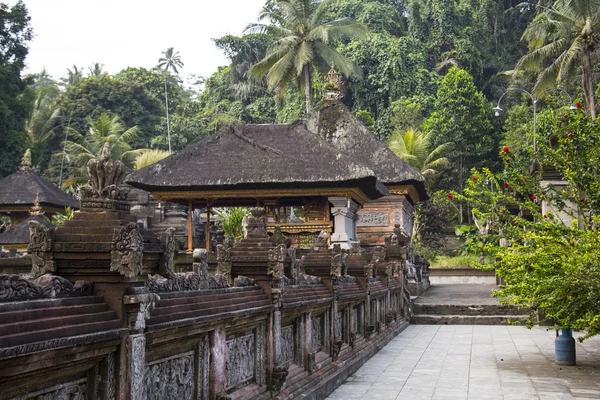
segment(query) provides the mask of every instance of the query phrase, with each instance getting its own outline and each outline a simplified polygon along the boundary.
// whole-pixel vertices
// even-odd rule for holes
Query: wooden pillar
[[[187,252],[192,254],[193,250],[193,202],[191,199],[188,203],[188,212],[187,229],[188,243],[188,247]]]
[[[210,227],[211,207],[211,203],[213,202],[207,201],[207,211],[206,226],[205,230],[206,244],[206,250],[209,254],[211,250],[210,247]]]

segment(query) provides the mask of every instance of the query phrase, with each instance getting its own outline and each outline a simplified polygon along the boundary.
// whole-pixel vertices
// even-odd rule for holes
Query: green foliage
[[[452,151],[448,152],[448,159],[455,168],[458,179],[458,185],[456,179],[445,181],[445,186],[460,189],[463,181],[464,174],[470,169],[490,160],[498,147],[499,141],[499,136],[494,134],[492,125],[490,120],[491,112],[482,93],[478,91],[469,73],[456,67],[452,67],[444,77],[438,90],[433,113],[425,123],[425,129],[433,131],[433,146],[438,146],[445,143],[453,143]]]
[[[360,110],[356,112],[356,116],[358,120],[362,122],[368,129],[372,131],[374,130],[375,120],[372,116],[370,112],[366,110]]]
[[[448,269],[453,268],[470,268],[481,267],[481,260],[479,255],[471,254],[462,254],[464,255],[452,256],[439,256],[429,263],[431,263],[430,268]],[[488,257],[484,259],[484,264],[488,263],[493,262],[493,258]]]
[[[229,207],[227,208],[215,208],[214,211],[222,218],[221,227],[224,231],[224,235],[232,238],[236,241],[244,237],[244,235],[242,222],[244,217],[250,214],[250,210],[248,208],[238,207]]]
[[[46,217],[45,218],[56,227],[64,225],[66,221],[71,220],[75,217],[74,216],[75,211],[70,207],[66,207],[64,210],[64,213],[59,213],[52,215],[52,216],[51,220]]]
[[[452,216],[455,212],[450,204],[442,199],[445,194],[435,193],[430,200],[417,204],[415,208],[415,213],[413,227],[413,246],[415,250],[421,253],[427,260],[432,261],[444,246],[444,233],[451,225],[453,221]]]
[[[153,164],[171,155],[171,153],[167,151],[161,150],[150,150],[137,155],[135,159],[135,164],[133,168],[137,170]]]
[[[2,146],[0,153],[0,178],[16,171],[19,165],[19,161],[26,147],[27,137],[23,129],[28,114],[29,104],[33,103],[31,94],[27,89],[28,81],[21,77],[21,72],[25,66],[25,58],[28,52],[27,44],[32,38],[32,31],[29,25],[30,19],[26,7],[22,1],[18,1],[14,6],[10,7],[4,3],[0,3],[0,142]]]
[[[553,124],[540,132],[547,140],[541,141],[536,163],[542,170],[556,173],[566,181],[560,187],[551,185],[541,186],[538,176],[529,176],[525,167],[532,162],[529,154],[523,161],[509,149],[501,154],[506,167],[503,172],[495,174],[488,170],[474,171],[463,196],[453,192],[455,199],[469,201],[481,233],[480,249],[498,260],[492,265],[507,284],[497,292],[502,302],[543,310],[545,317],[558,327],[588,329],[587,337],[597,334],[600,328],[600,235],[598,235],[600,203],[600,185],[595,171],[600,162],[600,126],[596,121],[586,118],[582,109],[573,114],[554,113]],[[536,323],[535,318],[530,318],[529,325]]]

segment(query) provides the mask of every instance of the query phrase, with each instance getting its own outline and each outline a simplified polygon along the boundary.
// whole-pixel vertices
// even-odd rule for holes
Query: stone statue
[[[247,218],[247,222],[245,234],[245,238],[254,237],[263,238],[268,237],[267,230],[266,219],[264,210],[260,208],[254,208],[250,210],[252,215]]]
[[[110,270],[117,271],[122,275],[131,278],[138,275],[142,272],[143,264],[143,239],[139,231],[139,226],[135,223],[130,223],[122,227],[114,229],[112,248]]]
[[[326,231],[322,230],[319,234],[314,240],[313,245],[314,250],[326,250],[328,247],[328,238],[329,236]]]
[[[268,274],[273,276],[274,279],[282,279],[284,276],[284,264],[286,260],[287,256],[287,249],[285,245],[280,244],[269,251],[268,268]]]
[[[232,248],[219,244],[217,247],[217,266],[216,273],[222,275],[226,277],[228,281],[231,279],[232,262],[231,258],[231,254]]]
[[[343,83],[339,76],[335,70],[334,66],[332,65],[330,70],[327,75],[327,82],[325,85],[325,92],[323,98],[326,101],[337,101],[341,100],[344,96],[344,88]]]
[[[48,273],[52,273],[56,271],[56,267],[53,257],[52,247],[54,236],[54,227],[50,226],[46,226],[36,220],[32,220],[28,222],[30,234],[30,241],[28,246],[28,250],[32,256],[32,265],[31,276],[35,278]]]
[[[174,235],[176,230],[174,227],[170,227],[160,234],[160,242],[164,249],[160,259],[159,268],[159,274],[164,277],[170,279],[175,278],[174,266],[175,244],[175,239]]]

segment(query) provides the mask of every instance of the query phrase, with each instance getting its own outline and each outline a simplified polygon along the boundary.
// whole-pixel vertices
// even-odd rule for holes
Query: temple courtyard
[[[596,337],[577,344],[577,365],[560,367],[554,364],[554,346],[555,330],[535,326],[531,331],[523,326],[458,325],[410,325],[331,394],[327,399],[405,399],[409,400],[430,399],[471,399],[475,400],[494,399],[518,400],[523,399],[600,399],[600,338]]]

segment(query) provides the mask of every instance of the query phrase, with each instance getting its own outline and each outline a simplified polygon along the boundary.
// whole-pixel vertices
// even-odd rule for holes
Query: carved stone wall
[[[351,317],[350,332],[353,333],[357,333],[358,331],[358,309],[354,307],[353,307],[351,311]]]
[[[229,389],[248,381],[252,380],[255,376],[255,359],[256,355],[255,342],[255,334],[250,334],[231,339],[226,341],[226,388]]]
[[[312,318],[312,345],[311,349],[313,352],[322,350],[324,346],[323,323],[323,315],[316,317]]]
[[[73,400],[86,400],[87,396],[86,392],[87,388],[87,378],[83,378],[78,380],[58,385],[19,397],[10,400],[29,400],[33,399],[38,400],[60,400],[64,399]]]
[[[387,212],[358,212],[357,227],[387,227],[389,224],[389,216]]]
[[[294,359],[294,352],[295,344],[294,340],[295,334],[293,325],[289,325],[281,328],[281,352],[280,359],[276,361],[279,364],[293,363]]]
[[[155,361],[146,365],[144,376],[144,399],[149,400],[190,400],[194,398],[195,386],[194,357],[194,351]]]

